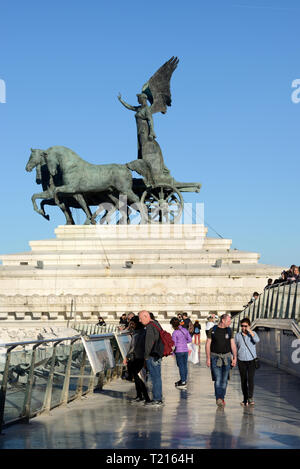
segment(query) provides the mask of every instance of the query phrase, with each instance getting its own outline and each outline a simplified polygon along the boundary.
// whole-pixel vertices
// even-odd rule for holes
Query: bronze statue
[[[61,146],[53,146],[45,150],[36,149],[32,151],[26,167],[27,172],[36,168],[37,174],[36,182],[43,185],[43,192],[32,195],[33,209],[49,220],[44,210],[44,205],[57,205],[64,213],[67,224],[75,224],[70,208],[81,208],[86,214],[85,224],[95,224],[97,218],[105,211],[104,218],[101,218],[100,223],[109,222],[110,217],[116,212],[120,215],[119,222],[125,221],[130,223],[130,215],[135,212],[139,214],[141,223],[177,223],[180,219],[184,205],[181,192],[200,192],[201,183],[185,183],[179,182],[174,179],[165,165],[161,149],[156,139],[153,121],[153,114],[160,112],[165,114],[171,103],[170,79],[179,62],[178,57],[173,57],[163,65],[156,72],[142,87],[141,93],[137,94],[138,106],[133,106],[125,102],[119,93],[118,98],[125,108],[135,112],[138,148],[137,159],[125,164],[91,164],[82,159],[71,149]],[[136,171],[144,178],[133,178],[131,171]],[[36,199],[42,199],[40,210],[36,204]],[[90,207],[100,205],[93,214]]]
[[[171,106],[170,79],[179,62],[178,57],[172,57],[154,74],[142,88],[142,93],[137,95],[139,106],[133,106],[127,103],[122,99],[119,93],[118,98],[125,108],[135,112],[137,131],[138,148],[137,159],[127,164],[130,169],[135,171],[143,176],[149,185],[157,184],[158,181],[167,181],[171,178],[169,170],[165,166],[161,149],[156,140],[156,135],[154,129],[152,114],[159,112],[165,114],[167,111],[167,106]],[[148,99],[150,103],[148,107]]]

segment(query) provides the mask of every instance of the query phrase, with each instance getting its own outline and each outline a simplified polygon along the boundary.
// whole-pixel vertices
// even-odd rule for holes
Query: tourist
[[[264,290],[270,288],[272,286],[273,280],[274,279],[269,278],[267,282],[267,284],[264,288]]]
[[[102,317],[101,318],[99,315],[98,320],[97,326],[106,326],[106,322],[104,321]]]
[[[170,322],[174,330],[172,336],[175,346],[174,352],[176,358],[176,362],[179,369],[180,379],[179,381],[175,383],[175,386],[181,389],[186,389],[188,372],[188,348],[187,344],[192,342],[192,338],[190,334],[187,329],[180,325],[179,318],[173,317]]]
[[[274,283],[272,284],[281,284],[286,282],[287,281],[287,277],[288,275],[287,271],[282,271],[279,278],[274,280]]]
[[[135,316],[136,315],[132,312],[131,312],[129,313],[128,313],[126,318],[127,322],[127,326],[125,326],[124,330],[123,328],[123,333],[124,331],[128,332],[126,331],[132,332],[132,331],[129,324],[130,324],[130,322]]]
[[[152,382],[152,388],[153,400],[149,402],[145,402],[145,405],[153,405],[158,407],[163,405],[162,394],[161,365],[164,347],[160,337],[158,328],[162,329],[159,323],[151,318],[148,311],[143,310],[139,314],[139,319],[145,328],[146,331],[145,344],[144,360]]]
[[[256,350],[256,345],[260,340],[257,334],[251,330],[249,318],[243,318],[241,321],[241,332],[238,332],[235,337],[235,341],[237,349],[237,354],[238,366],[240,374],[243,399],[241,405],[245,406],[250,405],[254,405],[254,401],[253,397],[254,387],[255,361],[257,357]]]
[[[254,292],[251,298],[251,299],[248,304],[250,305],[251,304],[258,299],[259,295],[259,294],[258,292]]]
[[[145,336],[146,332],[138,317],[134,316],[131,320],[129,324],[130,328],[133,332],[131,343],[124,364],[127,364],[128,374],[133,377],[135,384],[136,392],[136,396],[131,402],[139,403],[150,402],[150,400],[145,383],[138,374],[144,368]]]
[[[225,398],[230,369],[236,366],[236,347],[234,339],[232,337],[232,329],[230,328],[231,318],[230,314],[223,314],[221,317],[218,325],[214,325],[208,332],[205,349],[206,349],[206,365],[211,368],[211,372],[215,390],[216,404],[220,407],[225,407]]]
[[[127,320],[129,324],[129,321],[136,315],[132,312],[131,312],[127,314]]]
[[[183,324],[184,322],[183,327],[188,330],[190,334],[193,334],[194,330],[193,324],[190,318],[188,318],[188,314],[186,313],[184,313],[182,314]]]
[[[124,329],[128,327],[128,323],[126,315],[126,313],[123,313],[120,318],[119,321],[119,329]]]
[[[206,324],[206,336],[208,336],[208,331],[213,327],[214,327],[215,324],[213,316],[209,315],[211,316],[208,316]]]
[[[182,314],[178,313],[177,316],[180,322],[180,325],[183,326],[184,324],[183,317],[182,319]]]
[[[193,326],[194,326],[194,332],[193,336],[194,342],[196,345],[200,346],[200,341],[201,325],[198,320],[196,320]]]
[[[290,283],[297,281],[298,281],[299,277],[299,267],[295,265],[292,265],[290,269],[287,274],[287,281]]]

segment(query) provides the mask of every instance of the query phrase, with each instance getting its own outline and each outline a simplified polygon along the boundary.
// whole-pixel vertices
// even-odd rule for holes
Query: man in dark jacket
[[[187,313],[183,313],[182,315],[183,323],[184,321],[183,327],[187,329],[191,335],[193,334],[194,330],[193,324],[190,318],[188,318],[188,314]]]
[[[152,319],[148,311],[143,310],[139,314],[139,319],[145,328],[146,332],[145,341],[145,348],[144,359],[151,378],[152,384],[153,401],[149,403],[146,402],[145,405],[151,405],[160,406],[163,404],[162,399],[162,391],[161,368],[161,364],[163,353],[163,345],[160,337],[159,330],[161,327],[158,322]]]
[[[139,373],[144,366],[145,338],[146,332],[138,317],[134,316],[131,320],[129,324],[130,328],[133,332],[131,343],[126,358],[128,372],[130,376],[133,376],[135,383],[137,395],[132,401],[138,403],[150,402],[147,389],[145,384],[139,375]]]
[[[128,321],[126,315],[126,313],[123,313],[120,318],[119,323],[121,329],[124,329],[128,327]]]

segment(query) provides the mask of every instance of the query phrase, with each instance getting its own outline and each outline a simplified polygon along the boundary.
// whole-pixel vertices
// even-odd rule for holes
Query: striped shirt
[[[254,336],[253,337],[248,333],[246,336],[239,332],[235,335],[235,341],[237,348],[237,358],[242,361],[250,361],[257,357],[256,350],[256,345],[260,340],[256,332],[252,331],[254,332]]]

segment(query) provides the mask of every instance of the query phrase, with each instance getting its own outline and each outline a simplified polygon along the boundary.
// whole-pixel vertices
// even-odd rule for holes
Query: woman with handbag
[[[243,394],[243,400],[241,403],[242,406],[254,405],[253,392],[254,394],[254,379],[255,371],[259,366],[256,350],[256,345],[260,340],[256,332],[251,330],[249,317],[241,320],[241,332],[238,332],[235,337],[235,341],[237,348],[237,358],[241,381],[241,386]]]

